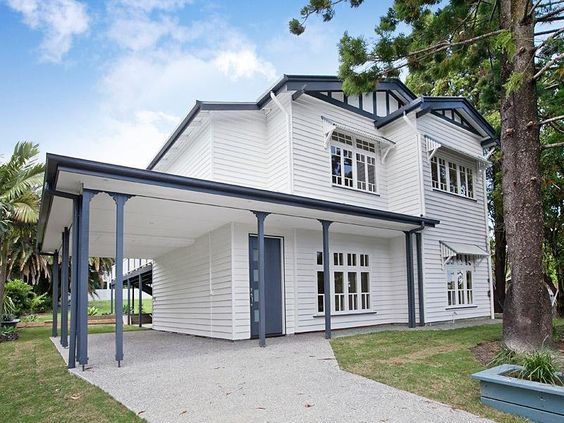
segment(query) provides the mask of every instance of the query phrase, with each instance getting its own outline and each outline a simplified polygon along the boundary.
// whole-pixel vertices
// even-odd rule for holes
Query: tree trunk
[[[494,297],[494,309],[496,313],[502,313],[505,300],[506,291],[507,246],[504,220],[503,215],[503,208],[502,199],[493,196],[492,203],[494,211],[493,215],[494,225],[494,238],[495,242],[494,253],[494,280],[495,284]],[[501,157],[493,161],[492,178],[494,192],[501,181],[496,180],[501,171]]]
[[[512,350],[522,352],[539,349],[550,340],[552,332],[552,321],[549,297],[543,281],[542,243],[543,239],[543,214],[541,197],[540,144],[534,76],[534,20],[527,16],[532,6],[530,0],[500,0],[501,26],[511,31],[515,45],[515,55],[502,60],[502,81],[506,82],[512,74],[522,75],[522,83],[510,93],[503,91],[501,102],[501,139],[503,158],[503,202],[509,261],[511,265],[512,281],[506,296],[504,309],[503,338],[505,345]]]

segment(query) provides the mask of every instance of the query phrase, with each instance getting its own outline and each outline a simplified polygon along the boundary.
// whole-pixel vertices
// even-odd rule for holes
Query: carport
[[[407,277],[408,321],[410,327],[416,327],[416,308],[414,266],[414,236],[417,257],[421,257],[421,230],[426,226],[434,226],[438,221],[419,217],[247,187],[162,173],[55,155],[47,154],[46,171],[38,231],[38,247],[42,253],[54,255],[54,272],[56,281],[61,274],[61,291],[65,291],[70,274],[70,333],[66,334],[66,325],[62,328],[61,344],[68,347],[68,366],[72,369],[77,361],[83,368],[88,362],[87,309],[88,257],[114,257],[116,262],[115,297],[116,322],[115,335],[115,359],[119,366],[123,359],[123,258],[153,258],[179,247],[188,246],[197,237],[227,222],[233,221],[256,225],[258,242],[259,320],[259,346],[266,346],[265,327],[264,270],[265,221],[284,225],[290,223],[305,228],[322,228],[323,237],[325,316],[325,338],[331,338],[331,310],[329,255],[330,243],[329,230],[346,230],[352,233],[394,231],[405,234]],[[420,265],[418,271],[420,323],[424,323],[422,288],[422,270]],[[62,301],[62,314],[66,315],[67,301]],[[58,272],[58,257],[61,257],[61,272]]]

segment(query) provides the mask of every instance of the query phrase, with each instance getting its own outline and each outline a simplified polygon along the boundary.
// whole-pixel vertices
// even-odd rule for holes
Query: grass
[[[102,390],[69,373],[62,358],[56,350],[50,339],[50,328],[41,327],[20,329],[20,340],[0,343],[0,404],[0,421],[17,423],[34,422],[139,422],[144,421],[134,414]],[[113,332],[114,326],[89,326],[89,333]],[[124,330],[136,330],[135,327],[128,327]]]
[[[92,300],[88,302],[88,307],[95,306],[99,311],[99,315],[106,314],[110,314],[110,307],[111,303],[110,300]],[[143,304],[142,308],[144,313],[152,313],[152,299],[143,299]],[[52,320],[52,312],[45,313],[41,313],[36,316],[38,316],[37,321],[43,322]],[[138,302],[136,297],[134,313],[138,313]],[[59,323],[61,314],[59,311],[58,315]],[[127,304],[127,300],[128,299],[124,298],[124,304]]]
[[[479,382],[472,379],[470,375],[485,368],[475,358],[469,349],[481,343],[501,340],[501,325],[484,325],[475,327],[448,330],[404,331],[390,331],[346,337],[334,339],[331,343],[339,364],[342,369],[452,406],[475,414],[502,422],[524,422],[520,418],[496,411],[481,404],[479,397]],[[556,323],[559,331],[564,332],[564,320]]]

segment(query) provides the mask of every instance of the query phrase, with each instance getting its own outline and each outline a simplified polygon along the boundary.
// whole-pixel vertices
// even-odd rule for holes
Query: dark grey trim
[[[384,117],[380,117],[375,123],[375,128],[379,129],[388,124],[391,123],[406,114],[416,109],[420,106],[422,102],[422,98],[418,98],[410,103],[409,103],[393,112]]]
[[[434,112],[436,111],[431,111],[431,114],[452,124],[460,128],[470,132],[476,135],[481,136],[481,134],[472,126],[468,123],[468,126],[460,123],[456,121],[455,120],[441,114]],[[420,111],[417,115],[418,118],[419,116]],[[466,119],[463,120],[467,123]],[[457,114],[460,116],[459,112]],[[452,111],[455,112],[455,110]]]
[[[313,97],[331,104],[370,119],[374,120],[375,116],[371,113],[359,108],[350,105],[346,103],[320,93],[315,91],[306,91],[305,93]]]
[[[414,284],[413,261],[412,231],[405,231],[406,251],[406,263],[407,285],[408,313],[408,328],[415,328],[416,324],[415,319],[415,289]]]
[[[79,308],[79,324],[80,328],[79,339],[80,350],[79,351],[79,362],[82,366],[83,372],[88,362],[88,279],[89,259],[90,211],[90,201],[96,195],[95,192],[85,190],[82,194],[80,201],[81,205],[79,231],[79,258],[78,262]]]
[[[58,337],[58,312],[59,290],[60,279],[59,278],[59,265],[58,261],[59,255],[56,249],[53,254],[52,271],[51,283],[52,285],[52,332],[51,337]]]
[[[72,242],[71,273],[71,290],[70,313],[70,336],[69,345],[68,368],[75,368],[76,364],[77,348],[78,316],[78,310],[77,306],[78,302],[78,280],[77,275],[78,253],[78,242],[79,210],[79,199],[74,199],[73,204]]]
[[[386,92],[385,99],[386,97],[386,115],[389,115],[390,113],[390,107],[389,96],[389,92]]]
[[[259,347],[266,347],[266,308],[265,275],[265,243],[264,222],[269,213],[258,211],[253,211],[257,219],[257,232],[258,254],[259,291]]]
[[[419,324],[424,327],[425,324],[425,315],[424,292],[424,279],[423,268],[422,245],[422,232],[415,232],[416,248],[417,271],[418,291],[418,295],[419,317]]]
[[[416,225],[434,226],[438,224],[438,220],[358,206],[283,193],[217,182],[122,166],[56,155],[48,154],[46,161],[46,180],[51,184],[55,184],[59,171],[66,171],[86,175],[98,176],[143,184],[207,193],[217,195],[240,198],[271,203],[357,216],[373,219]],[[41,206],[38,231],[38,247],[41,249],[53,196],[47,194],[43,199]]]
[[[329,234],[329,227],[332,222],[324,220],[319,220],[322,225],[323,241],[323,262],[324,284],[324,308],[325,330],[325,339],[331,339],[331,288],[330,280],[331,282],[330,268],[330,257]]]
[[[70,234],[69,229],[65,226],[62,237],[62,252],[61,275],[61,338],[60,340],[61,344],[64,348],[68,347],[68,299],[69,277],[69,244]]]
[[[123,195],[112,195],[113,199],[116,205],[116,221],[115,238],[116,242],[115,259],[116,280],[115,283],[115,318],[116,322],[115,327],[115,358],[120,368],[124,356],[123,351],[123,263],[124,255],[123,251],[124,247],[124,208],[129,196]],[[139,321],[141,322],[141,315]]]
[[[359,102],[358,100],[359,106],[359,107],[361,110],[365,110],[363,108],[363,94],[359,94],[358,96]]]
[[[138,305],[138,316],[139,320],[138,325],[140,329],[142,326],[142,298],[143,286],[142,277],[140,274],[138,277],[138,294],[139,298]]]
[[[377,111],[377,92],[375,91],[373,91],[373,100],[372,98],[373,104],[373,114],[376,120],[377,118],[378,120]]]

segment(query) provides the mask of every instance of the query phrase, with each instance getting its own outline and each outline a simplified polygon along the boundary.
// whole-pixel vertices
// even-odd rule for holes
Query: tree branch
[[[536,80],[541,76],[555,63],[564,58],[564,53],[557,54],[554,58],[549,61],[533,76],[533,80]]]
[[[564,142],[556,142],[558,143],[549,144],[545,144],[541,146],[541,150],[553,148],[564,147]]]
[[[537,17],[536,20],[538,22],[545,22],[549,19],[563,12],[564,12],[564,7],[560,7],[560,8],[554,10],[543,15]]]
[[[564,27],[563,27],[553,32],[553,34],[548,37],[541,42],[535,49],[536,51],[537,49],[537,54],[538,54],[546,47],[547,43],[554,39],[564,32]]]
[[[561,116],[558,116],[543,120],[538,123],[539,127],[540,126],[553,122],[564,119],[564,115],[559,115]]]
[[[444,50],[448,48],[460,46],[468,44],[500,34],[506,31],[505,29],[502,29],[494,31],[464,40],[455,42],[443,41],[426,48],[412,52],[407,54],[406,57],[411,57],[416,56],[420,54],[432,52],[433,53]]]

